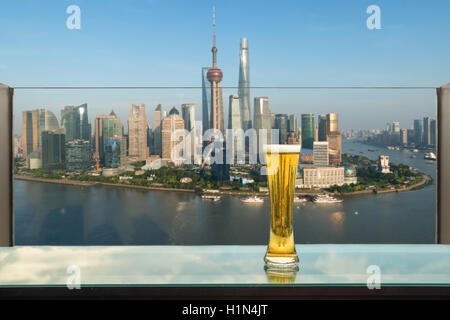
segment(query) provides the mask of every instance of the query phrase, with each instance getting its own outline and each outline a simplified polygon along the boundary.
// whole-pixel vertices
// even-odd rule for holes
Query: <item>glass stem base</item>
[[[266,269],[270,268],[283,269],[296,269],[298,270],[299,259],[297,254],[296,253],[290,254],[275,254],[267,252],[264,258],[265,263],[265,267]]]

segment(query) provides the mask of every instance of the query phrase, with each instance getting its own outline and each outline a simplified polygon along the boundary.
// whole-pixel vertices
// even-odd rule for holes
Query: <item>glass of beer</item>
[[[294,269],[298,270],[298,257],[295,247],[293,231],[293,202],[296,178],[300,152],[300,145],[278,145],[270,144],[263,147],[265,157],[270,200],[270,235],[269,242],[265,258],[265,268],[285,269],[287,271]]]

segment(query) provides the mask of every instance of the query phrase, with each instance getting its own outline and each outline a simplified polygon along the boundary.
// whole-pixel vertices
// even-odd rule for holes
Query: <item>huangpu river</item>
[[[101,186],[86,187],[16,180],[14,180],[15,241],[17,245],[264,245],[268,243],[269,229],[269,202],[267,197],[263,204],[244,204],[237,196],[223,196],[219,202],[203,201],[197,194],[171,191],[151,191]],[[436,217],[436,185],[418,190],[398,193],[355,195],[345,197],[342,204],[317,205],[311,202],[294,205],[294,235],[296,243],[433,243]],[[345,140],[343,144],[343,152],[366,156],[374,160],[381,154],[389,155],[391,162],[410,165],[436,178],[436,162],[424,160],[423,152],[415,153],[416,159],[411,158],[412,152],[407,150],[395,151]],[[380,149],[369,153],[368,149]]]

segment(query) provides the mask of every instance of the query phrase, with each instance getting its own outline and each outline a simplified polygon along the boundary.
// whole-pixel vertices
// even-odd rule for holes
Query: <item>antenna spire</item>
[[[213,45],[215,48],[215,6],[213,6]]]
[[[213,54],[213,67],[216,67],[216,54],[217,50],[216,45],[215,26],[215,6],[213,6],[213,46],[212,50]]]

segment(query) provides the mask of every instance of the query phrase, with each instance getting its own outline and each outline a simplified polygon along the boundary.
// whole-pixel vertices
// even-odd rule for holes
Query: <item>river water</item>
[[[262,245],[267,244],[269,231],[269,203],[267,198],[263,204],[244,204],[236,196],[223,196],[220,202],[203,201],[197,194],[162,191],[152,191],[99,186],[85,187],[15,180],[14,189],[15,238],[17,245]],[[296,243],[434,243],[436,213],[436,185],[419,190],[400,193],[374,194],[347,196],[342,204],[317,205],[310,202],[294,206],[294,234]],[[423,160],[423,152],[416,153],[417,158],[412,160],[410,151],[393,151],[343,140],[343,152],[364,155],[375,160],[381,154],[389,155],[391,162],[408,164],[436,178],[436,162]],[[376,152],[369,152],[368,149],[380,149]]]

